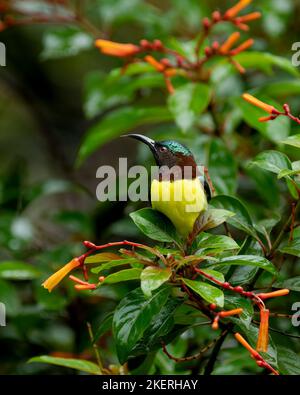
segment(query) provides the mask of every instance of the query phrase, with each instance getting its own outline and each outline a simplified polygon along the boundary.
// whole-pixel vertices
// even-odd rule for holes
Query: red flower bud
[[[213,42],[212,47],[212,48],[214,51],[218,51],[220,45],[217,41]]]
[[[95,248],[96,246],[95,244],[89,241],[84,241],[83,243],[86,248],[91,249]]]
[[[204,50],[206,56],[209,57],[211,56],[213,52],[211,48],[210,47],[206,47]]]
[[[243,292],[243,288],[240,286],[238,286],[234,288],[234,292],[235,291],[239,293],[242,293]]]
[[[148,49],[152,46],[151,45],[148,40],[144,39],[143,38],[140,42],[140,46],[144,49]]]
[[[220,12],[218,11],[214,11],[212,14],[212,18],[214,22],[218,22],[220,21],[222,17]]]
[[[159,51],[163,49],[163,45],[161,41],[156,39],[153,43],[154,49],[155,50]]]
[[[211,21],[206,17],[207,18],[204,18],[202,22],[203,26],[206,31],[210,29],[211,25]]]
[[[160,60],[160,63],[167,67],[170,67],[171,65],[170,61],[168,60],[170,59],[164,58]]]

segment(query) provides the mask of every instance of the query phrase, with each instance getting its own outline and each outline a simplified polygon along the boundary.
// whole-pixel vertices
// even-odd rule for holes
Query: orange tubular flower
[[[150,55],[146,55],[148,56],[145,56],[144,60],[155,68],[157,71],[162,72],[165,70],[165,66],[159,62],[154,58]]]
[[[259,122],[266,122],[271,120],[274,119],[273,116],[268,116],[264,117],[260,117],[259,119]]]
[[[172,77],[176,75],[177,74],[177,70],[174,68],[169,68],[165,70],[164,74],[168,77]]]
[[[250,345],[239,333],[235,333],[234,335],[237,341],[245,347],[255,359],[259,356],[258,352],[253,348]]]
[[[246,93],[242,95],[243,99],[256,106],[262,109],[268,113],[272,114],[276,114],[277,112],[277,110],[272,106],[265,103],[261,101],[249,94]]]
[[[243,311],[243,309],[242,308],[238,308],[236,309],[235,309],[227,311],[221,311],[219,314],[220,317],[227,317],[235,315],[238,315],[242,313]]]
[[[219,320],[219,315],[217,315],[214,320],[212,324],[212,329],[214,330],[218,330],[219,328],[219,322],[218,324]]]
[[[257,351],[251,347],[251,346],[239,333],[235,333],[234,335],[237,341],[250,352],[251,356],[256,360],[257,365],[263,368],[265,368],[267,369],[275,375],[279,375],[279,372],[277,371],[265,361]]]
[[[218,312],[214,319],[212,325],[212,329],[215,330],[219,329],[219,319],[222,318],[229,317],[234,315],[238,315],[242,313],[243,311],[243,309],[242,308],[238,308],[236,309],[225,311]],[[214,308],[211,309],[214,310]]]
[[[262,293],[257,295],[259,298],[263,300],[275,297],[284,296],[289,294],[289,289],[283,289],[268,293]]]
[[[75,285],[75,289],[80,291],[81,290],[89,290],[96,289],[96,285],[94,284],[84,284],[86,285],[77,284],[79,285]]]
[[[244,74],[246,72],[245,68],[241,66],[242,65],[235,60],[236,59],[231,58],[230,61],[232,63],[239,73]]]
[[[256,347],[257,351],[267,352],[269,339],[269,310],[267,309],[261,309],[260,314],[260,323],[258,339]]]
[[[125,57],[132,56],[136,54],[140,51],[139,47],[133,44],[127,43],[129,44],[118,43],[106,40],[101,39],[97,39],[95,42],[95,46],[100,49],[100,51],[104,54],[119,57]]]
[[[165,79],[166,87],[169,93],[170,95],[171,93],[171,95],[175,93],[175,90],[173,86],[169,77],[165,75]]]
[[[255,12],[248,14],[237,18],[236,21],[239,25],[239,23],[244,23],[248,22],[261,18],[261,16],[262,16],[260,12]]]
[[[234,56],[244,51],[250,47],[254,44],[254,40],[252,39],[248,39],[238,47],[232,50],[230,53],[231,56]]]
[[[240,33],[238,32],[233,32],[229,37],[222,45],[219,50],[220,53],[223,54],[227,54],[228,52],[239,38],[240,38]]]
[[[236,5],[226,11],[225,16],[226,18],[230,19],[234,17],[242,10],[248,6],[252,1],[253,0],[240,0]]]
[[[45,281],[43,282],[42,286],[50,292],[52,291],[54,287],[58,285],[69,272],[81,265],[79,258],[74,258],[68,263],[59,270],[52,275]]]
[[[70,275],[69,278],[70,280],[77,283],[82,285],[86,285],[88,284],[87,282],[80,279],[72,275]]]

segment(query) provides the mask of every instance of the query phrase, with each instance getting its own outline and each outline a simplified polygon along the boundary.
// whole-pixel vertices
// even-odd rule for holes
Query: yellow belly
[[[153,180],[151,186],[151,200],[153,209],[159,211],[168,217],[174,225],[178,233],[185,237],[192,231],[196,220],[201,212],[207,209],[207,199],[202,185],[199,179],[197,178],[190,180],[177,180],[172,182]]]

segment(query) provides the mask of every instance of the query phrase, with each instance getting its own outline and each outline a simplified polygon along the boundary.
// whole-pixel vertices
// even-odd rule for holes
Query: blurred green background
[[[74,38],[75,27],[55,24],[32,24],[8,28],[0,33],[0,39],[7,47],[7,66],[0,68],[0,266],[0,300],[7,304],[7,327],[0,327],[0,374],[43,374],[75,373],[68,369],[39,364],[26,364],[27,360],[36,355],[55,353],[60,355],[92,358],[85,321],[89,321],[96,327],[103,318],[134,285],[108,286],[91,294],[77,294],[65,280],[64,285],[49,295],[41,286],[41,282],[51,273],[83,250],[81,240],[92,240],[98,243],[124,239],[137,240],[143,238],[128,218],[128,212],[142,205],[122,202],[98,203],[95,194],[97,184],[96,169],[102,164],[117,164],[118,157],[129,157],[132,163],[151,162],[146,150],[128,141],[113,137],[79,166],[75,166],[77,154],[86,132],[101,121],[106,114],[125,105],[138,103],[145,106],[165,104],[165,88],[143,87],[132,92],[123,92],[121,83],[112,94],[106,78],[111,70],[122,65],[120,60],[102,55],[94,48],[92,38],[84,32]],[[262,137],[243,122],[232,106],[223,143],[217,138],[209,117],[204,114],[199,125],[184,135],[173,122],[140,127],[136,131],[160,138],[167,137],[178,138],[191,147],[201,162],[207,164],[221,192],[230,193],[237,190],[238,195],[247,202],[253,216],[258,219],[273,215],[281,205],[280,194],[282,188],[273,177],[261,171],[247,173],[243,164],[262,149],[273,148],[273,142]],[[138,42],[141,38],[160,39],[165,42],[190,40],[199,32],[202,18],[217,8],[224,10],[235,2],[229,1],[172,0],[166,1],[118,0],[85,1],[86,14],[106,37],[121,42]],[[300,2],[296,0],[262,0],[253,2],[252,9],[262,11],[264,18],[251,24],[251,31],[244,36],[256,38],[254,50],[267,52],[287,58],[291,69],[292,43],[300,38]],[[223,103],[254,87],[266,87],[277,82],[282,83],[274,97],[282,104],[287,96],[295,114],[300,112],[300,85],[297,67],[287,72],[283,66],[267,72],[250,67],[246,77],[220,70],[212,83]],[[238,355],[229,346],[214,374],[256,371],[250,362],[241,368],[239,362],[247,355],[240,351]],[[223,174],[208,152],[212,144],[226,144],[224,164],[229,163],[232,178],[225,172],[225,187],[219,180]],[[109,363],[117,363],[111,338],[104,335],[99,343]],[[162,373],[174,372],[174,362],[159,354],[157,370]],[[233,30],[231,25],[215,31],[215,37],[221,40]],[[24,1],[33,13],[42,5],[40,1]],[[181,339],[174,346],[174,351],[187,349],[189,343]],[[297,125],[289,125],[289,134],[297,133]],[[292,158],[297,159],[296,150],[286,148]],[[205,329],[199,329],[198,335],[211,336]],[[290,93],[286,91],[287,81],[294,87]]]

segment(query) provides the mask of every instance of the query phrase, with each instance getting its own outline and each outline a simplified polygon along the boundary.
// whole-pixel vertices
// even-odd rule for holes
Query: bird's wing
[[[212,192],[209,184],[207,181],[205,176],[203,175],[201,175],[198,177],[200,181],[203,186],[208,201],[211,200],[212,196]]]

